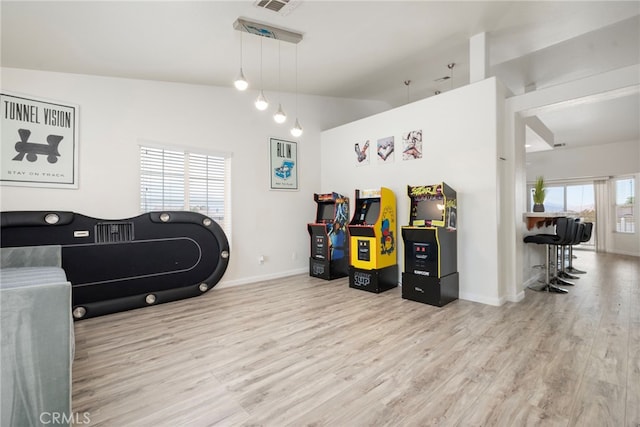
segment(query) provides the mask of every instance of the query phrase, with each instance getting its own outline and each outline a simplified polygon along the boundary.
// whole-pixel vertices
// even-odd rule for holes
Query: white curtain
[[[594,231],[596,234],[596,252],[609,252],[611,242],[610,219],[611,207],[610,188],[608,180],[594,180],[595,192],[596,222]]]

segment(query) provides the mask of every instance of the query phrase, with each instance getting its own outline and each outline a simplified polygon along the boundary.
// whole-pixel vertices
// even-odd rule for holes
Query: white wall
[[[527,181],[534,181],[536,176],[544,176],[546,180],[567,179],[574,178],[611,176],[637,173],[640,169],[640,141],[633,141],[619,142],[600,145],[574,148],[557,149],[527,154],[526,158],[527,164]]]
[[[397,199],[399,225],[407,225],[409,218],[409,199],[407,195],[407,185],[427,185],[444,181],[458,192],[458,269],[460,276],[460,298],[496,305],[505,301],[499,285],[497,224],[498,212],[497,181],[497,119],[498,91],[496,79],[492,78],[384,112],[322,133],[321,166],[321,192],[335,191],[354,198],[356,189],[387,187],[393,190]],[[422,159],[402,161],[401,133],[422,128],[424,153]],[[376,139],[394,136],[396,151],[394,164],[378,164],[375,154]],[[354,144],[370,140],[373,156],[369,165],[356,167]],[[399,244],[398,265],[403,269],[403,247]],[[402,240],[398,231],[398,243]]]
[[[299,118],[305,132],[298,144],[299,166],[299,192],[269,191],[269,158],[268,143],[270,137],[292,140],[288,130],[291,126],[280,127],[273,122],[270,113],[260,113],[252,106],[257,92],[240,93],[231,88],[203,86],[2,68],[2,90],[79,104],[79,186],[78,190],[16,187],[2,186],[0,199],[2,210],[68,210],[98,218],[120,219],[139,215],[139,180],[138,147],[140,139],[210,151],[232,152],[232,252],[230,265],[220,285],[237,284],[259,279],[306,271],[308,263],[309,241],[306,224],[315,217],[314,192],[320,191],[320,130],[388,109],[384,103],[306,96],[299,96]],[[293,105],[291,93],[283,96],[283,106]],[[266,256],[265,265],[258,265],[258,255]]]

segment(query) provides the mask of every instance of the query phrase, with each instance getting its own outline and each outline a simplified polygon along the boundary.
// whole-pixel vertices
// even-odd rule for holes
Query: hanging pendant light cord
[[[295,103],[296,119],[297,121],[298,113],[298,51],[297,46],[296,44],[295,51],[295,68],[296,72],[295,77],[295,92],[296,90]]]
[[[263,90],[263,37],[260,38],[261,42],[261,46],[260,61],[260,81],[261,93]]]

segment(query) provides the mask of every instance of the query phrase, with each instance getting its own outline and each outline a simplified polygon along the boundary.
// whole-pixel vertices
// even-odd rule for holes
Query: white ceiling
[[[30,69],[222,86],[230,86],[240,67],[240,33],[232,28],[235,19],[242,17],[302,33],[304,38],[298,45],[298,91],[308,94],[377,100],[396,106],[467,84],[469,69],[469,37],[481,32],[488,32],[490,69],[514,94],[523,93],[527,85],[542,88],[634,64],[640,63],[640,1],[566,2],[544,1],[470,1],[337,1],[303,0],[287,16],[254,7],[254,1],[42,1],[1,1],[2,27],[2,66]],[[631,96],[540,115],[540,119],[553,131],[556,141],[572,146],[640,139],[640,95]],[[242,34],[244,72],[255,90],[259,85],[260,37]],[[265,92],[278,90],[278,41],[263,38]],[[295,44],[281,43],[282,91],[295,92]],[[448,63],[455,63],[452,80],[436,81],[450,74]],[[404,80],[412,80],[408,89]]]

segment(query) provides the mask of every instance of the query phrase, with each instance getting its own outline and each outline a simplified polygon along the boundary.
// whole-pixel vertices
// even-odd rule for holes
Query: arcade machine
[[[395,196],[390,189],[383,187],[379,189],[367,190],[356,190],[356,198],[354,215],[348,227],[350,239],[349,287],[379,293],[398,286],[398,269],[396,257],[396,203]]]
[[[72,287],[73,319],[78,320],[198,296],[212,289],[222,277],[229,262],[230,251],[228,241],[221,227],[212,219],[198,213],[185,211],[150,212],[132,218],[120,220],[104,220],[64,211],[12,211],[1,213],[1,244],[2,248],[49,245],[59,245],[61,249],[61,264]]]
[[[315,223],[311,223],[307,226],[311,239],[311,249],[309,261],[309,276],[330,280],[348,275],[348,238],[346,226],[349,218],[349,199],[337,193],[328,193],[326,194],[314,194],[314,199],[317,204],[317,210]]]
[[[403,226],[401,230],[404,243],[404,271],[402,275],[402,297],[407,299],[441,307],[458,298],[459,290],[459,279],[457,269],[457,237],[456,224],[457,206],[456,191],[444,183],[426,186],[408,186],[408,194],[411,200],[409,226]]]

